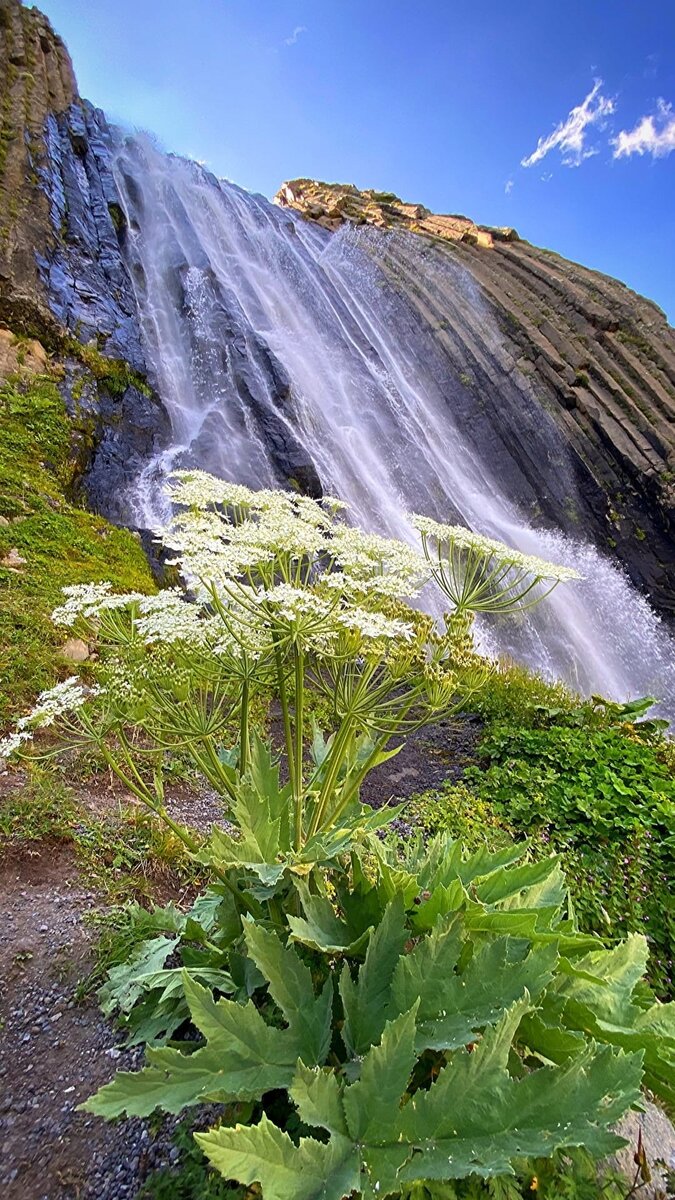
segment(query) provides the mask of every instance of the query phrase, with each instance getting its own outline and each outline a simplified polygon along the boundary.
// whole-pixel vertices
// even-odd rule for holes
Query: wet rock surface
[[[643,1099],[643,1112],[632,1111],[626,1114],[617,1125],[617,1133],[628,1141],[627,1146],[612,1157],[611,1163],[614,1168],[622,1173],[631,1184],[636,1183],[636,1195],[643,1200],[666,1200],[674,1194],[671,1184],[675,1179],[675,1128],[664,1112],[650,1100]],[[651,1178],[647,1179],[637,1168],[641,1152],[645,1156]]]
[[[65,46],[43,15],[12,0],[2,0],[0,7],[0,101],[4,106],[3,145],[8,146],[0,164],[0,322],[16,333],[37,337],[64,366],[61,388],[68,410],[90,424],[86,461],[82,463],[85,492],[92,508],[121,523],[133,522],[127,492],[149,457],[165,445],[170,433],[168,418],[147,377],[133,287],[123,257],[124,224],[112,169],[114,135],[103,114],[78,96],[71,62]],[[136,373],[143,386],[112,384],[106,376],[105,359],[117,360]],[[83,370],[81,357],[71,349],[73,342],[95,349],[97,370]]]

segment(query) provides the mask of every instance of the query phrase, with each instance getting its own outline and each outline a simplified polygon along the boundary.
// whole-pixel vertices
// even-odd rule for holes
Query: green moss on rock
[[[68,336],[63,339],[60,349],[65,355],[71,355],[87,368],[93,377],[107,389],[110,394],[120,396],[130,387],[134,387],[143,394],[149,397],[152,393],[146,379],[132,368],[124,359],[110,358],[103,354],[93,344],[83,344],[75,338]]]

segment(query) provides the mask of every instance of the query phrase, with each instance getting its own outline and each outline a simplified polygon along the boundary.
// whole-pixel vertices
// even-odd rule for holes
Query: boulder
[[[627,1139],[628,1145],[609,1160],[609,1167],[622,1173],[631,1187],[636,1183],[640,1186],[636,1194],[643,1200],[667,1200],[675,1194],[668,1185],[675,1172],[675,1128],[664,1112],[653,1102],[643,1099],[644,1112],[629,1111],[616,1126],[616,1134]]]
[[[27,560],[20,555],[16,547],[12,547],[0,561],[0,566],[12,570],[18,570],[26,564]]]
[[[81,639],[77,638],[69,638],[61,648],[61,652],[64,658],[73,663],[80,663],[86,661],[90,656],[89,646]]]

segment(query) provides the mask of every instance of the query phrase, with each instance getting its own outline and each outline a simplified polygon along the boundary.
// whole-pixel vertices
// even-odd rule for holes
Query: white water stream
[[[479,437],[466,413],[466,386],[441,355],[431,327],[392,282],[390,249],[411,261],[411,238],[349,228],[332,235],[238,187],[215,179],[194,163],[162,154],[143,138],[132,138],[119,151],[115,171],[128,222],[127,256],[137,295],[148,359],[173,426],[173,446],[147,469],[136,490],[140,524],[153,525],[162,514],[161,479],[175,465],[194,465],[250,486],[275,486],[281,477],[279,441],[314,464],[325,492],[343,497],[363,526],[396,536],[411,537],[404,514],[411,510],[466,524],[523,550],[577,567],[584,581],[561,586],[534,614],[482,628],[486,644],[517,656],[550,676],[563,677],[581,689],[623,699],[651,693],[666,701],[675,696],[675,647],[657,617],[618,568],[589,545],[532,527],[525,519],[500,468],[503,446],[482,425]],[[444,272],[443,289],[452,299],[448,320],[460,340],[479,318],[482,344],[498,361],[505,351],[472,277],[456,264],[437,261],[430,270]],[[552,423],[549,432],[522,380],[518,394],[524,424],[544,423],[551,471],[567,471]]]

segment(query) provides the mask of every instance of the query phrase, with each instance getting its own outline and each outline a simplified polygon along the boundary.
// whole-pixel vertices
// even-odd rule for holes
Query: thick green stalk
[[[288,700],[282,655],[278,644],[276,641],[274,650],[280,701],[282,709],[282,714],[289,774],[293,794],[295,794],[295,756]]]
[[[303,842],[304,793],[303,788],[303,730],[304,708],[304,657],[301,649],[296,643],[294,647],[295,673],[295,757],[293,780],[295,827],[295,848],[298,853],[302,849]]]
[[[330,762],[320,792],[316,805],[310,828],[308,832],[308,837],[313,836],[318,830],[324,817],[330,795],[335,785],[354,726],[353,718],[346,715],[333,743],[329,756]]]
[[[392,735],[388,733],[379,739],[371,753],[346,790],[338,807],[333,814],[333,819],[336,823],[347,808],[358,791],[363,780],[374,764],[378,755],[386,746]]]
[[[239,770],[240,776],[244,774],[248,764],[249,740],[249,681],[246,676],[242,682],[241,697],[239,753]]]

